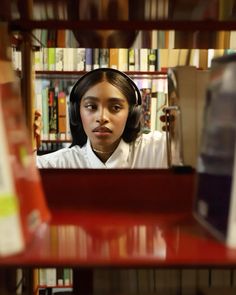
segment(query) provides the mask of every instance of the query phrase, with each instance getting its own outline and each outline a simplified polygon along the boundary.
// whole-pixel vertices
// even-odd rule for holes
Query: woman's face
[[[129,105],[127,100],[125,96],[113,85],[106,81],[102,81],[89,89],[84,95],[81,100],[80,109],[80,113],[83,126],[84,130],[90,141],[93,148],[104,151],[110,151],[115,149],[119,142],[123,133],[126,123],[128,117],[129,109]]]

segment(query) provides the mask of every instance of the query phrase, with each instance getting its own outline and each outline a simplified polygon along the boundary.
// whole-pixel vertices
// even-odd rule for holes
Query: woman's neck
[[[100,151],[96,149],[93,149],[93,151],[102,162],[105,163],[110,157],[114,151],[104,152],[105,151]]]
[[[91,146],[93,151],[102,162],[105,163],[110,157],[116,149],[119,143],[119,142],[117,143],[112,146],[108,148],[104,147],[96,147],[96,148],[92,146]]]

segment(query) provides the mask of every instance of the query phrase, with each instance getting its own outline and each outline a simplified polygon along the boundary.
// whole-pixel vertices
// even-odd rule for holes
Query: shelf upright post
[[[33,146],[33,124],[34,116],[33,118],[34,108],[34,102],[33,79],[34,74],[33,65],[33,55],[31,43],[31,29],[26,31],[22,32],[22,42],[21,46],[22,60],[21,86],[22,93],[23,103],[26,119],[26,124],[28,128],[29,132],[30,139]],[[26,1],[22,1],[21,7],[21,11],[20,11],[22,19],[30,20],[32,19],[33,5],[33,0],[28,0]]]

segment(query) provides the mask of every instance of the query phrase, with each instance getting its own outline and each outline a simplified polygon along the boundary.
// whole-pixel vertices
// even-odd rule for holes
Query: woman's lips
[[[98,133],[111,133],[112,132],[109,128],[102,126],[104,127],[98,126],[100,127],[95,127],[97,128],[93,129],[93,132]]]

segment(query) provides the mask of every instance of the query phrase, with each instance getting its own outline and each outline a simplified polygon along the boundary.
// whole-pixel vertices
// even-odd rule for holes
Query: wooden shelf
[[[138,21],[134,20],[130,21],[120,21],[116,20],[112,21],[95,21],[91,20],[87,21],[54,20],[25,20],[15,20],[9,23],[9,29],[12,31],[27,31],[35,29],[62,29],[86,31],[93,30],[123,30],[127,31],[148,30],[164,30],[187,31],[227,31],[236,30],[236,22],[233,20],[228,21],[210,20],[167,20],[145,21]]]
[[[78,76],[83,75],[87,73],[86,71],[36,71],[35,74],[36,74],[36,78],[41,78],[50,77],[50,79],[58,76],[64,76],[70,78],[78,78]],[[127,71],[123,72],[130,76],[140,78],[147,78],[151,79],[162,78],[166,78],[167,76],[167,71],[163,71],[165,70],[161,71]]]

